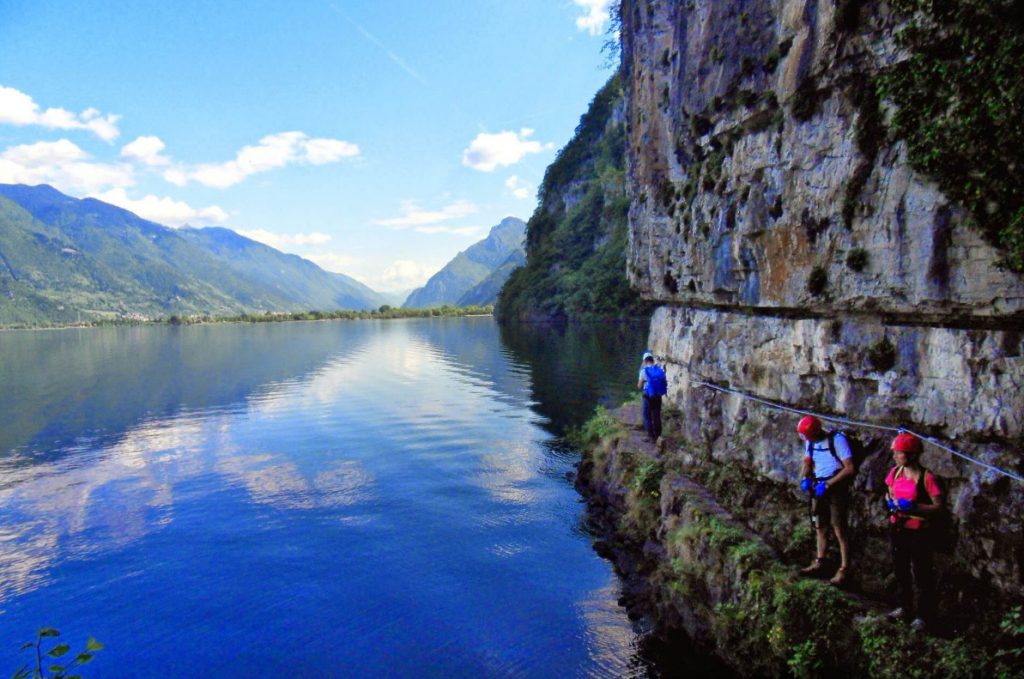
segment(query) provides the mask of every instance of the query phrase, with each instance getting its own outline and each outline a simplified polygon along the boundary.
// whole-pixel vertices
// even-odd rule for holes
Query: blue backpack
[[[645,384],[644,391],[649,396],[663,396],[667,394],[667,379],[664,370],[658,365],[644,367],[645,375]]]

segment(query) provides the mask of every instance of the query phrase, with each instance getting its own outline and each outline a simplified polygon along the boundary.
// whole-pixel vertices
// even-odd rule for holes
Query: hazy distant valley
[[[378,292],[344,274],[328,272],[298,255],[287,254],[222,227],[173,229],[141,218],[133,213],[95,199],[74,199],[49,186],[0,185],[0,325],[42,325],[104,320],[139,320],[192,315],[226,316],[247,313],[378,309],[382,306],[427,307],[493,303],[510,272],[525,261],[523,242],[526,223],[514,218],[504,219],[485,239],[460,253],[423,287],[406,294]]]

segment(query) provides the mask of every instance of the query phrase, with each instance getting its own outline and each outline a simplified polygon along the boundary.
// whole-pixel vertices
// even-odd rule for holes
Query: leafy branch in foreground
[[[92,637],[88,637],[85,650],[77,654],[69,661],[63,660],[71,651],[70,645],[59,642],[60,633],[57,629],[48,627],[39,629],[35,640],[24,643],[21,647],[21,651],[33,650],[35,655],[35,668],[27,664],[18,669],[11,679],[81,679],[76,670],[92,660],[96,652],[102,650],[104,646]],[[44,649],[44,645],[51,645],[49,649]],[[44,661],[49,664],[44,670]]]

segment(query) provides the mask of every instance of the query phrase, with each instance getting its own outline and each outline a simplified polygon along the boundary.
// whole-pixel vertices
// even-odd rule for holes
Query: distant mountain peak
[[[282,252],[223,227],[171,229],[95,198],[75,199],[48,186],[0,185],[0,324],[26,322],[61,322],[81,318],[107,318],[122,315],[157,317],[172,314],[230,315],[244,312],[375,309],[387,300],[349,276],[326,272],[309,260]]]
[[[465,295],[500,270],[506,278],[507,274],[502,268],[515,253],[521,253],[525,259],[525,242],[526,222],[514,217],[506,217],[490,229],[487,237],[458,253],[422,287],[411,292],[403,305],[407,308],[426,308],[451,304],[458,304]],[[475,302],[483,304],[494,302],[493,298]],[[490,291],[492,285],[485,288]]]

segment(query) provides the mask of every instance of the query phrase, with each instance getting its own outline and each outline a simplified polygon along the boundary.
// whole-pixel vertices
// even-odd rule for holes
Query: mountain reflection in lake
[[[631,676],[651,671],[638,654],[638,636],[617,604],[618,581],[579,528],[583,508],[567,476],[576,460],[553,435],[583,420],[599,400],[619,401],[629,393],[647,328],[499,329],[490,318],[97,329],[0,333],[0,601],[0,672],[19,667],[18,645],[43,625],[57,626],[76,651],[90,633],[108,645],[89,668],[92,676]]]

